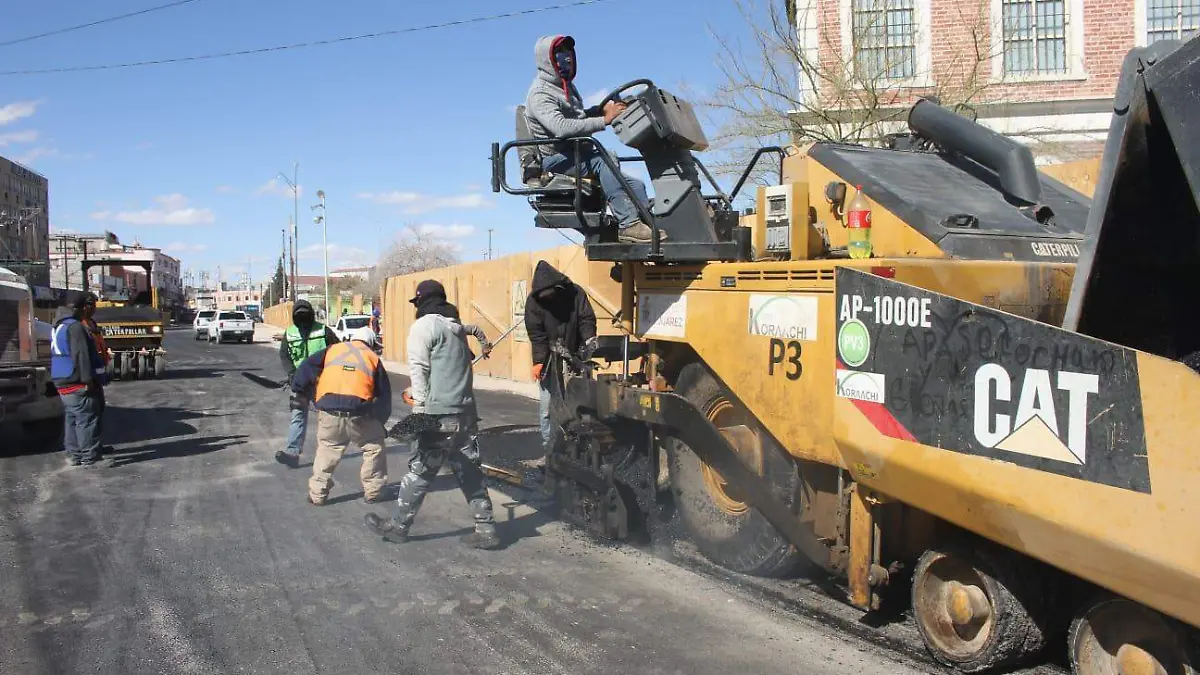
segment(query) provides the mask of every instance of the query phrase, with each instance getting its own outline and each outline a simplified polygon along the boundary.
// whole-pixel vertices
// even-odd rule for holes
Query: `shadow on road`
[[[116,468],[132,464],[158,459],[186,457],[213,452],[244,443],[248,436],[242,435],[233,435],[199,438],[187,438],[168,441],[137,449],[130,453],[115,454],[109,461],[109,466]]]
[[[242,372],[252,372],[261,371],[261,368],[248,368],[244,367],[238,368],[204,367],[186,367],[172,371],[169,367],[163,379],[176,379],[180,380],[189,379],[203,379],[225,377],[232,376]]]
[[[148,441],[156,439],[190,435],[196,433],[196,427],[186,421],[204,417],[220,417],[226,414],[206,414],[201,411],[167,407],[137,408],[109,406],[104,414],[103,427],[103,442],[110,445]]]

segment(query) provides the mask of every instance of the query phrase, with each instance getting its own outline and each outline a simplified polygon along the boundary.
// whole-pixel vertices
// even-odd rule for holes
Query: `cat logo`
[[[1059,370],[1053,378],[1049,370],[1028,368],[1019,382],[1014,382],[1009,372],[998,364],[988,363],[979,367],[974,376],[974,434],[977,441],[985,447],[1083,466],[1087,461],[1088,398],[1099,393],[1099,375]],[[1012,404],[1014,386],[1018,386],[1015,415],[997,411],[1000,402]],[[1056,409],[1054,389],[1065,392],[1065,410]]]

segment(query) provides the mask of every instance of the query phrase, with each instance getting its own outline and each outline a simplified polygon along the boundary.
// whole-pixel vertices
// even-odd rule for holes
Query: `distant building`
[[[1099,154],[1110,123],[1113,98],[1123,59],[1129,49],[1167,39],[1186,40],[1200,32],[1200,0],[862,0],[779,0],[793,16],[801,59],[798,90],[805,107],[791,114],[795,129],[860,128],[864,109],[873,106],[887,114],[889,122],[872,126],[863,141],[879,140],[877,134],[904,131],[906,109],[921,96],[940,95],[947,104],[967,100],[981,124],[1031,146],[1042,162],[1066,161]]]
[[[368,279],[374,270],[373,266],[365,266],[363,267],[350,267],[331,270],[329,273],[330,279],[355,278],[362,280]]]
[[[219,310],[229,310],[240,309],[257,312],[262,310],[262,294],[258,288],[246,289],[235,289],[212,291],[211,295]]]
[[[130,299],[150,289],[151,285],[157,288],[161,304],[166,307],[183,307],[185,302],[180,261],[157,248],[122,244],[114,233],[107,231],[97,234],[76,234],[56,233],[50,236],[50,284],[55,289],[66,293],[84,290],[83,263],[87,260],[103,259],[121,262],[89,268],[86,286],[89,290],[113,299]],[[144,268],[135,263],[150,262],[152,267],[148,280]]]
[[[0,265],[26,277],[37,297],[47,298],[50,294],[50,273],[47,265],[49,258],[48,180],[43,176],[13,161],[0,157]]]

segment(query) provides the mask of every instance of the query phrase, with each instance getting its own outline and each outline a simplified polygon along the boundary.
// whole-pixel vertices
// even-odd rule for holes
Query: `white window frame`
[[[1066,0],[1065,33],[1067,70],[1063,73],[1053,73],[1005,74],[1004,69],[1003,44],[1003,0],[991,0],[990,6],[992,63],[991,64],[991,82],[996,83],[1049,82],[1080,81],[1088,79],[1084,61],[1084,0]]]
[[[1135,0],[1134,5],[1135,43],[1136,47],[1143,47],[1147,46],[1148,40],[1148,24],[1147,15],[1148,7],[1147,0]]]
[[[935,85],[932,69],[931,56],[931,0],[914,0],[914,5],[916,33],[914,37],[915,59],[913,76],[905,78],[879,78],[878,84],[887,88],[929,88]],[[852,21],[852,8],[853,0],[839,0],[839,20],[842,60],[851,69],[854,65]]]

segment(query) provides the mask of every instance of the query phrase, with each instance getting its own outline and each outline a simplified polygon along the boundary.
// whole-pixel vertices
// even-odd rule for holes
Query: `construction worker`
[[[559,341],[569,351],[585,360],[591,357],[598,345],[595,313],[584,290],[544,260],[539,260],[535,268],[530,292],[526,300],[524,319],[532,353],[532,377],[539,385],[539,421],[544,450],[550,452],[551,436],[550,407],[552,382],[545,368],[550,363],[552,346]]]
[[[550,140],[591,135],[603,131],[627,106],[619,101],[608,101],[602,106],[586,107],[573,81],[577,73],[575,42],[571,36],[556,35],[539,38],[535,46],[535,61],[537,72],[527,94],[525,117],[532,138]],[[651,228],[642,219],[629,193],[624,190],[618,177],[592,146],[585,144],[579,149],[580,158],[575,157],[575,145],[569,141],[535,146],[544,171],[566,175],[574,174],[577,159],[585,173],[598,178],[609,206],[617,219],[619,241],[629,243],[651,243]],[[643,208],[648,208],[649,200],[644,183],[635,177],[623,175],[634,197]],[[667,239],[664,232],[659,232],[660,241]]]
[[[401,396],[414,412],[433,416],[437,426],[434,430],[420,434],[414,441],[408,472],[401,481],[394,516],[387,520],[372,512],[365,517],[368,528],[394,543],[403,543],[429,489],[443,464],[449,464],[469,505],[475,524],[475,531],[461,538],[462,543],[475,548],[492,549],[500,545],[493,515],[493,507],[484,482],[477,451],[473,443],[478,421],[473,389],[472,358],[467,341],[467,331],[458,319],[458,309],[447,301],[444,287],[434,279],[420,282],[410,302],[416,306],[416,317],[407,340],[411,385]]]
[[[103,332],[94,318],[97,297],[93,294],[87,293],[91,297],[90,301],[85,307],[84,314],[82,320],[91,335],[102,364],[100,374],[104,374],[104,381],[108,380],[109,364],[112,358],[107,348]],[[106,408],[106,401],[103,386],[97,391],[98,399],[98,433],[103,437],[104,419]],[[101,445],[102,454],[112,452],[112,446]]]
[[[105,377],[104,364],[84,321],[92,315],[97,300],[94,294],[86,293],[75,300],[71,309],[63,307],[56,314],[51,343],[51,378],[64,404],[64,448],[71,466],[91,466],[102,460],[100,430],[100,420],[105,408],[103,386]]]
[[[309,502],[317,506],[325,504],[333,484],[332,476],[350,442],[362,449],[362,465],[360,473],[364,502],[372,504],[383,500],[382,491],[387,479],[386,457],[384,453],[385,425],[391,413],[392,399],[389,378],[380,359],[371,348],[376,336],[367,326],[351,332],[349,341],[336,344],[303,360],[292,380],[292,390],[313,400],[318,413],[317,448],[309,485]]]
[[[300,364],[309,357],[340,341],[333,330],[315,320],[315,313],[311,303],[302,299],[296,302],[292,312],[293,324],[287,328],[281,341],[279,357],[290,382],[295,375]],[[275,452],[275,460],[292,468],[298,467],[306,435],[309,408],[311,401],[296,393],[294,389],[289,401],[290,421],[286,449]]]

